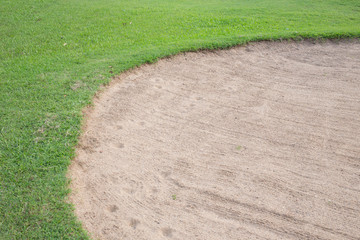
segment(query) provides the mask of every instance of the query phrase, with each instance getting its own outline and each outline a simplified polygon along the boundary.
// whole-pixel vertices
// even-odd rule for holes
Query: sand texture
[[[192,239],[211,240],[236,239],[360,239],[360,42],[355,40],[338,42],[330,41],[318,43],[308,42],[263,42],[221,51],[180,54],[120,75],[94,101],[94,106],[86,115],[86,122],[76,156],[70,168],[72,194],[70,198],[75,205],[77,215],[94,239],[129,239],[133,240],[158,239]]]

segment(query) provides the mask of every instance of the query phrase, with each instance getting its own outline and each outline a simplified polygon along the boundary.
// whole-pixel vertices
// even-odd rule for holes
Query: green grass
[[[224,48],[249,41],[288,38],[335,38],[360,36],[360,0],[170,0],[26,0],[2,0],[0,6],[0,239],[88,239],[87,234],[74,216],[72,206],[66,202],[69,191],[66,176],[67,168],[74,155],[74,150],[80,131],[82,118],[81,109],[88,104],[100,85],[108,83],[112,76],[132,67],[183,51],[202,49]]]

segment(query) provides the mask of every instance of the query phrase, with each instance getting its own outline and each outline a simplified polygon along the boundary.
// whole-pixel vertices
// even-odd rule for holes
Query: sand
[[[360,239],[360,42],[355,40],[349,41],[301,42],[261,42],[222,51],[185,53],[122,74],[94,99],[94,106],[87,111],[84,131],[76,151],[77,155],[70,168],[72,194],[71,201],[75,204],[76,214],[94,239],[205,239]]]

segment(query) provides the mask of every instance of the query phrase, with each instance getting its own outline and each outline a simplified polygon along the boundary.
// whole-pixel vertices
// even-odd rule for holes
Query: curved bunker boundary
[[[103,239],[357,239],[360,235],[360,58],[360,41],[326,42],[315,44],[310,42],[296,43],[263,42],[221,51],[182,54],[120,75],[95,101],[95,105],[88,116],[77,152],[77,156],[70,168],[72,193],[71,200],[75,205],[77,215],[85,227],[94,237]]]

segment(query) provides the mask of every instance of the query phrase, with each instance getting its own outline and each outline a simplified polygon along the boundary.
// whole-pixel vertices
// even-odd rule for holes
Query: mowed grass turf
[[[88,239],[87,235],[73,214],[73,207],[66,202],[69,191],[66,175],[80,131],[82,118],[81,109],[91,102],[91,98],[100,86],[109,82],[112,76],[132,67],[148,62],[152,62],[161,57],[188,50],[222,48],[255,40],[287,38],[335,38],[360,36],[360,0],[354,0],[161,0],[26,0],[2,0],[0,6],[0,239]]]

